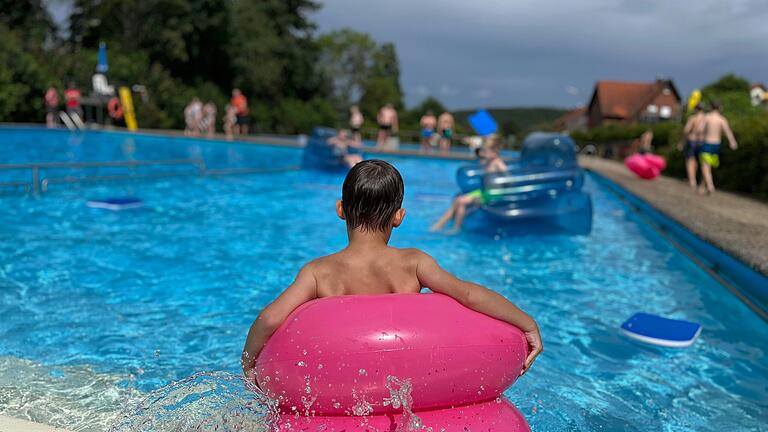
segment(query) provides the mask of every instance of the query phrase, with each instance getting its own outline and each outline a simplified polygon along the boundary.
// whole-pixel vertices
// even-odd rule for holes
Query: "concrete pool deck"
[[[626,169],[622,163],[591,156],[581,156],[578,161],[582,167],[602,175],[648,203],[701,238],[740,260],[756,271],[768,276],[768,204],[719,190],[709,196],[702,196],[692,191],[686,181],[663,176],[651,181],[640,179]]]
[[[6,416],[0,415],[0,432],[69,432],[68,430],[43,424]]]

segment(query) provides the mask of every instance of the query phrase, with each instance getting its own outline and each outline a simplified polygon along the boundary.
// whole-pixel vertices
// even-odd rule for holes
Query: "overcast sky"
[[[452,108],[496,107],[543,105],[568,107],[586,103],[596,79],[653,81],[659,75],[671,77],[684,95],[728,72],[740,74],[752,81],[768,82],[768,0],[379,0],[325,0],[323,9],[315,16],[321,31],[347,27],[370,33],[380,42],[395,42],[400,59],[402,83],[408,104],[412,105],[432,94]]]
[[[768,0],[376,0],[322,0],[323,7],[314,18],[322,31],[346,27],[370,33],[380,42],[394,42],[400,57],[401,79],[407,104],[414,105],[429,95],[435,96],[451,108],[499,107],[540,105],[570,107],[586,103],[596,80],[603,79],[650,81],[659,76],[671,77],[684,95],[728,72],[734,72],[756,82],[768,82]],[[58,21],[68,15],[70,0],[48,0]]]

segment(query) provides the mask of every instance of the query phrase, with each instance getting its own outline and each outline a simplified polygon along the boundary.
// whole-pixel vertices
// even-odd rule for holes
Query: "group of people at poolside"
[[[192,136],[202,136],[213,137],[216,131],[217,109],[216,105],[212,102],[203,103],[198,97],[193,97],[184,110],[185,126],[185,135]],[[232,98],[225,108],[223,119],[223,129],[226,135],[227,139],[231,140],[236,135],[247,135],[249,126],[248,118],[249,114],[248,102],[246,98],[239,89],[235,88],[232,92]]]
[[[83,115],[83,111],[81,103],[82,93],[74,82],[70,82],[64,92],[64,104],[65,112],[71,117],[76,116],[82,120]],[[46,113],[46,124],[48,128],[52,128],[56,126],[57,122],[57,115],[61,110],[58,89],[54,86],[50,86],[46,91],[44,98],[44,102]]]
[[[454,132],[455,122],[452,114],[448,112],[443,112],[437,118],[432,111],[428,111],[420,118],[420,139],[422,152],[429,153],[435,147],[439,147],[442,152],[449,152]],[[387,103],[378,110],[376,119],[378,126],[376,141],[376,148],[388,148],[397,147],[390,142],[397,136],[399,130],[399,120],[397,112],[393,104]],[[361,131],[364,123],[364,117],[357,105],[350,106],[349,125],[351,136],[358,142],[362,141]]]
[[[719,166],[719,157],[721,140],[724,134],[727,138],[730,148],[735,150],[738,146],[728,121],[721,113],[721,106],[719,101],[712,102],[708,111],[700,104],[694,108],[694,113],[687,121],[684,130],[686,140],[682,148],[686,161],[686,169],[689,182],[692,189],[703,195],[714,193],[715,189],[711,170]],[[699,166],[702,174],[702,184],[698,185],[697,174]]]
[[[430,109],[420,120],[421,148],[423,152],[427,153],[431,152],[432,148],[438,146],[441,152],[448,152],[450,148],[454,132],[455,121],[453,115],[448,112],[443,112],[437,118]]]

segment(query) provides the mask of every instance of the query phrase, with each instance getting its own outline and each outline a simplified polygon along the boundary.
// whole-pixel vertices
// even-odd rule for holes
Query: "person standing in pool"
[[[59,98],[57,90],[54,86],[50,86],[47,90],[44,97],[44,101],[46,110],[46,124],[48,128],[53,128],[56,124],[56,113],[58,112]]]
[[[425,153],[430,153],[432,145],[437,123],[437,119],[431,110],[428,110],[425,115],[421,117],[420,121],[421,133],[421,150]]]
[[[390,103],[388,103],[379,110],[377,117],[377,122],[379,126],[379,129],[377,137],[377,147],[386,147],[390,137],[398,132],[398,116],[394,106]]]
[[[438,118],[437,130],[440,137],[439,145],[441,152],[448,153],[450,149],[454,128],[454,116],[448,112],[443,112]]]
[[[442,215],[440,219],[431,226],[430,231],[435,232],[442,230],[449,221],[453,220],[453,226],[451,230],[448,234],[457,234],[461,229],[466,213],[467,208],[470,207],[484,204],[487,199],[481,188],[456,197],[446,212]],[[485,144],[476,151],[484,174],[503,172],[507,171],[506,163],[500,158],[500,147],[498,141],[495,136],[489,139]]]
[[[538,325],[532,318],[503,296],[490,289],[457,278],[440,267],[432,257],[417,249],[398,249],[388,245],[393,229],[401,226],[406,212],[402,206],[404,187],[400,173],[389,163],[379,160],[366,160],[352,167],[343,182],[342,199],[336,202],[336,215],[346,222],[348,245],[342,251],[311,261],[301,269],[293,282],[271,303],[262,310],[251,326],[246,339],[241,358],[243,371],[248,380],[255,382],[255,361],[267,341],[294,309],[305,303],[317,298],[346,295],[382,295],[398,293],[419,293],[423,288],[452,297],[466,307],[521,328],[531,348],[522,373],[528,371],[536,358],[544,350]]]
[[[720,144],[724,133],[728,140],[731,149],[736,150],[738,145],[731,129],[728,121],[720,112],[721,106],[719,101],[713,101],[711,105],[711,111],[704,116],[704,140],[699,153],[699,158],[703,180],[706,189],[699,191],[703,194],[712,194],[715,190],[712,175],[712,168],[717,168],[719,165]]]
[[[697,175],[698,165],[697,161],[700,147],[704,138],[704,123],[705,114],[700,103],[694,107],[694,114],[689,117],[684,128],[684,132],[686,141],[682,149],[685,159],[687,176],[691,187],[695,192],[698,186],[697,181]]]
[[[248,103],[246,98],[238,88],[232,90],[232,97],[230,103],[236,110],[236,124],[233,129],[235,134],[248,135],[249,127],[248,117],[249,113]]]
[[[362,143],[361,129],[364,122],[364,118],[358,106],[353,104],[350,108],[350,113],[349,124],[353,139],[359,143]]]

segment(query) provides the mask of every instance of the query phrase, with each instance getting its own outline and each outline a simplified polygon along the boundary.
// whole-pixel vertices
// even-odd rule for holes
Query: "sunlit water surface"
[[[344,174],[286,171],[277,173],[214,177],[187,177],[81,186],[57,186],[41,197],[11,193],[0,196],[0,412],[79,430],[228,430],[239,423],[249,431],[264,427],[270,409],[237,378],[239,356],[247,329],[259,310],[293,279],[301,264],[345,246],[345,230],[332,209]],[[422,248],[457,276],[495,288],[534,316],[541,327],[546,349],[531,372],[505,393],[524,412],[534,431],[681,431],[765,431],[768,412],[768,326],[642,222],[609,192],[591,180],[586,185],[595,205],[594,226],[590,236],[466,233],[453,237],[427,233],[429,224],[445,209],[455,191],[455,162],[388,157],[401,171],[406,181],[406,221],[393,235],[394,246]],[[73,139],[64,133],[0,129],[0,160],[7,162],[185,158],[202,156],[210,167],[288,167],[298,164],[300,151],[284,148],[97,133]],[[638,310],[701,322],[705,328],[698,343],[684,350],[657,349],[630,343],[617,332],[620,323]],[[143,209],[119,212],[90,209],[84,203],[91,198],[128,195],[141,197],[147,203]]]

